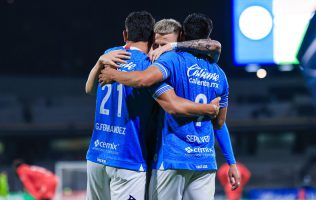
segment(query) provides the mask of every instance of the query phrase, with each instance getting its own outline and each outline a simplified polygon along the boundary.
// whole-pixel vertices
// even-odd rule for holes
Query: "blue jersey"
[[[147,152],[146,140],[149,135],[150,123],[152,112],[155,102],[148,89],[137,89],[120,84],[116,82],[102,87],[98,86],[97,92],[96,105],[95,120],[92,138],[90,144],[87,154],[87,160],[109,166],[139,171],[146,171],[147,167],[146,162]],[[138,70],[144,70],[150,65],[150,61],[146,54],[138,50],[126,50],[131,52],[131,57],[127,64],[123,64],[119,70],[128,72]],[[115,50],[121,50],[125,47],[117,47],[108,50],[105,53]]]
[[[156,169],[175,169],[200,170],[210,170],[217,169],[214,146],[214,130],[210,117],[180,117],[171,115],[163,111],[161,117],[164,122],[161,128],[162,129],[158,143],[157,153],[153,165]],[[228,83],[225,74],[219,66],[215,63],[211,63],[204,59],[198,58],[187,52],[169,52],[162,55],[153,65],[159,68],[162,73],[165,80],[168,84],[174,88],[177,95],[198,103],[210,103],[215,97],[221,97],[220,106],[222,108],[228,106]]]

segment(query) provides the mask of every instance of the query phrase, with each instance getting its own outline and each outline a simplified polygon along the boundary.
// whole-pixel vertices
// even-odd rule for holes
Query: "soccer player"
[[[218,61],[220,53],[220,45],[217,41],[209,39],[211,41],[207,42],[204,40],[195,40],[183,42],[176,42],[181,40],[181,24],[173,19],[164,19],[157,22],[154,27],[155,39],[153,46],[154,50],[150,52],[151,60],[156,60],[161,54],[174,49],[183,49],[191,51],[195,53],[209,54],[209,60],[214,62]],[[238,188],[239,184],[239,171],[237,167],[231,143],[228,129],[225,122],[222,128],[218,130],[214,129],[214,133],[227,164],[229,166],[228,175],[230,184],[226,186],[226,190],[230,185],[230,190],[234,190]]]
[[[0,199],[7,199],[7,197],[9,194],[9,192],[8,181],[6,172],[2,171],[4,172],[0,172]]]
[[[147,12],[143,11],[141,12],[133,12],[126,18],[124,35],[125,46],[112,48],[106,51],[105,55],[101,56],[94,68],[91,71],[86,86],[86,93],[92,93],[97,90],[95,122],[93,133],[89,149],[87,153],[87,173],[88,177],[87,196],[87,200],[130,199],[135,199],[140,200],[144,199],[145,194],[146,172],[147,168],[146,159],[147,155],[146,146],[146,140],[151,126],[150,121],[152,112],[154,105],[154,101],[151,96],[150,92],[157,96],[156,101],[168,112],[177,115],[196,116],[205,115],[213,118],[218,112],[218,99],[209,104],[199,104],[179,97],[171,90],[169,85],[163,84],[159,84],[149,89],[137,89],[125,86],[117,82],[100,87],[95,85],[100,70],[110,61],[106,59],[116,54],[117,58],[112,57],[114,61],[127,63],[121,64],[119,70],[123,72],[129,72],[137,70],[144,70],[150,65],[150,61],[146,54],[148,52],[153,32],[154,18]],[[125,50],[129,52],[124,54],[124,51],[117,51],[112,54],[116,50]],[[121,59],[132,58],[126,62]]]
[[[44,168],[36,166],[31,166],[26,164],[19,160],[16,160],[13,165],[14,165],[14,169],[19,178],[29,194],[36,200],[53,200],[56,191],[58,180],[58,178],[51,172]]]
[[[154,160],[154,170],[151,179],[149,197],[151,199],[197,199],[201,200],[214,198],[215,184],[215,170],[217,169],[215,157],[214,144],[213,128],[220,129],[225,122],[228,102],[228,85],[226,77],[223,71],[215,63],[211,63],[201,56],[198,57],[185,52],[169,52],[164,54],[151,66],[144,71],[137,71],[126,73],[108,68],[103,69],[101,79],[106,82],[111,81],[116,81],[123,84],[135,87],[143,87],[150,86],[161,81],[165,81],[173,87],[178,95],[189,99],[196,102],[205,103],[216,97],[220,96],[221,100],[220,104],[221,108],[219,114],[216,119],[212,120],[206,117],[186,118],[176,116],[165,113],[161,116],[164,120],[164,122],[158,143],[157,153]],[[212,29],[212,22],[207,16],[200,14],[192,14],[187,17],[183,24],[184,36],[185,40],[191,40],[204,38],[208,38]],[[237,188],[239,181],[238,172],[233,177]]]

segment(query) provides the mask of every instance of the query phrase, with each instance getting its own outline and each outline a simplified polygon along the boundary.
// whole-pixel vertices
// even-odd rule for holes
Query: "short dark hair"
[[[22,159],[16,159],[15,161],[14,159],[12,166],[13,164],[14,171],[16,171],[19,166],[25,163],[24,162]]]
[[[206,15],[199,13],[194,13],[187,16],[183,23],[183,28],[185,40],[205,39],[209,37],[212,31],[213,27],[213,23],[211,19]]]
[[[140,11],[138,12],[133,12],[128,15],[125,21],[125,28],[127,32],[128,36],[128,40],[134,42],[144,41],[145,42],[150,42],[153,38],[153,29],[155,22],[154,18],[152,16],[149,12],[145,11]]]

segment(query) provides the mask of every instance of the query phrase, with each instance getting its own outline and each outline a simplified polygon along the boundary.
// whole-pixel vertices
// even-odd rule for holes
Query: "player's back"
[[[174,116],[164,112],[164,123],[162,133],[162,142],[158,165],[163,162],[164,168],[201,170],[212,169],[216,169],[214,142],[214,132],[211,118],[207,117],[184,117]],[[206,59],[196,57],[189,53],[183,52],[170,52],[161,56],[154,65],[158,66],[167,78],[166,82],[174,88],[177,95],[198,103],[209,103],[215,98],[219,96],[223,98],[221,101],[221,107],[226,107],[227,103],[228,87],[226,77],[224,73],[217,64],[208,62]],[[161,166],[157,166],[159,169]]]
[[[154,105],[154,101],[149,93],[144,89],[137,89],[120,84],[116,82],[102,87],[98,86],[96,104],[96,109],[94,129],[88,153],[87,154],[87,159],[93,162],[115,167],[142,171],[146,170],[146,163],[145,159],[147,155],[145,142],[150,124],[150,116]],[[127,64],[122,64],[119,70],[124,71],[144,70],[145,68],[149,66],[150,62],[146,54],[136,49],[132,48],[128,50],[131,54],[131,59],[127,61]],[[124,47],[118,47],[108,50],[106,53],[110,51],[124,49]]]

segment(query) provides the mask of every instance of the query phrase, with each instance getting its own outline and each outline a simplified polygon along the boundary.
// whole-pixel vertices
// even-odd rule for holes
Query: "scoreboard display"
[[[314,14],[316,9],[316,0],[233,0],[233,41],[234,61],[236,65],[257,64],[299,64],[296,56],[310,21]]]

